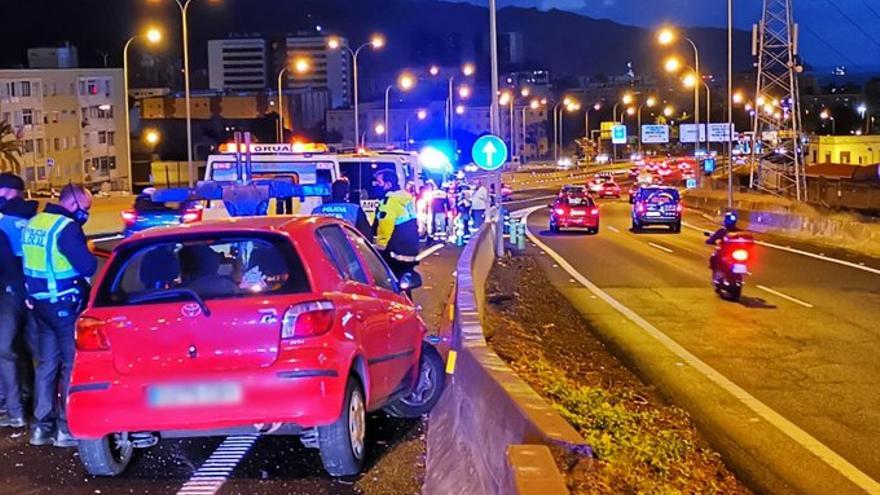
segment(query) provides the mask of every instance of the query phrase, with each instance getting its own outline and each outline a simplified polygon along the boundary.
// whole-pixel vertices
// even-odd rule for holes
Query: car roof
[[[257,233],[293,231],[301,229],[311,228],[324,224],[336,223],[334,218],[317,216],[296,215],[292,216],[275,216],[245,217],[206,221],[169,227],[150,229],[137,233],[130,238],[122,242],[120,246],[136,242],[174,238],[181,235],[218,234],[237,232],[250,232]]]

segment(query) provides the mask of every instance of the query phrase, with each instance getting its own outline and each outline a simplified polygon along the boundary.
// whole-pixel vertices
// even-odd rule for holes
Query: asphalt
[[[875,323],[880,305],[880,275],[789,252],[758,246],[741,303],[722,302],[712,291],[707,263],[711,250],[701,232],[686,227],[680,235],[660,230],[637,234],[630,232],[630,205],[623,201],[601,202],[601,232],[593,237],[580,233],[550,234],[546,208],[529,217],[529,229],[581,274],[694,355],[875,480],[880,480],[880,457],[875,450],[880,438],[880,326]],[[584,299],[596,299],[548,257],[544,264],[557,284]],[[714,227],[697,212],[687,212],[686,221],[699,227]],[[880,259],[849,259],[869,267],[880,268]],[[826,250],[803,244],[796,247],[830,256]]]
[[[227,481],[215,493],[222,495],[244,494],[289,495],[392,495],[417,493],[424,475],[426,419],[402,420],[389,417],[380,412],[368,416],[368,448],[365,473],[358,477],[332,478],[323,471],[317,450],[306,449],[296,437],[261,437],[238,464]],[[63,494],[70,495],[121,494],[176,494],[208,459],[225,438],[164,440],[151,449],[137,451],[132,466],[124,475],[116,478],[97,478],[86,475],[80,465],[76,450],[29,446],[23,430],[0,429],[0,495]],[[449,245],[425,258],[419,269],[424,281],[423,287],[415,291],[414,297],[429,328],[439,327],[453,280],[451,276],[460,249]],[[118,240],[98,242],[99,249],[111,249]]]

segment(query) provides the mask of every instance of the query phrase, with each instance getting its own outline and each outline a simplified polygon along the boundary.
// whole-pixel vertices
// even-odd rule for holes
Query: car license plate
[[[584,216],[586,212],[581,210],[572,210],[571,212],[571,216]]]
[[[646,216],[649,217],[660,217],[662,213],[658,212],[647,212]]]
[[[241,384],[231,382],[223,382],[219,383],[203,383],[180,385],[168,385],[149,387],[148,392],[148,401],[150,406],[157,408],[206,406],[211,405],[233,405],[242,403],[242,394]]]
[[[733,267],[733,273],[738,274],[746,274],[748,273],[748,269],[747,265],[743,264],[734,264]]]

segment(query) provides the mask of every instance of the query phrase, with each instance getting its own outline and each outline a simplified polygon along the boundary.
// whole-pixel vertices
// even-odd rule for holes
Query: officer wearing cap
[[[28,314],[25,304],[25,281],[22,269],[22,247],[21,242],[22,232],[28,222],[37,212],[37,202],[23,200],[24,181],[13,173],[1,173],[0,178],[0,395],[5,401],[6,414],[0,417],[0,427],[24,428],[26,424],[21,395],[21,378],[19,368],[30,364],[29,356],[21,356],[23,348],[24,334]]]
[[[36,373],[35,427],[29,440],[32,445],[54,445],[58,447],[71,447],[76,445],[67,427],[65,407],[75,349],[75,321],[87,302],[90,288],[87,279],[95,273],[98,261],[90,251],[82,226],[88,221],[92,200],[91,194],[81,186],[70,184],[62,189],[59,204],[50,204],[27,224],[22,236],[22,245],[28,298],[36,325],[38,341],[38,361]]]
[[[315,209],[312,214],[319,215],[332,216],[347,221],[366,237],[372,241],[372,228],[363,209],[358,205],[350,202],[350,182],[346,177],[333,182],[331,189],[331,199]]]

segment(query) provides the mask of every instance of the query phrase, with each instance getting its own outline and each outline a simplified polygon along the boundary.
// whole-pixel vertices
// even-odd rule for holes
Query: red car
[[[597,234],[599,230],[600,211],[593,198],[585,191],[566,194],[560,194],[551,206],[549,225],[551,232],[557,233],[564,229],[578,228],[585,229],[592,234]]]
[[[76,327],[76,352],[68,402],[69,426],[78,443],[81,462],[91,475],[115,476],[125,471],[134,449],[152,447],[161,438],[211,436],[246,433],[264,435],[299,435],[306,446],[318,448],[326,471],[335,476],[357,474],[364,461],[366,412],[382,409],[395,416],[416,417],[431,410],[443,387],[443,359],[424,339],[427,328],[405,291],[419,286],[419,276],[410,273],[398,281],[371,245],[348,225],[334,219],[313,217],[262,217],[203,223],[142,232],[119,244],[99,277],[89,302]]]
[[[603,182],[600,189],[596,193],[597,196],[601,198],[614,198],[619,199],[621,196],[621,187],[615,182],[613,181]]]

